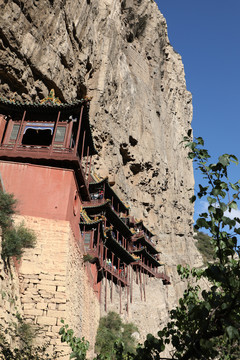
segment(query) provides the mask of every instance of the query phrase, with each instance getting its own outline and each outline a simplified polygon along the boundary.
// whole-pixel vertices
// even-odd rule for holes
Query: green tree
[[[2,230],[2,251],[1,255],[6,264],[8,263],[11,256],[16,256],[17,260],[21,257],[23,253],[26,248],[34,248],[36,241],[36,237],[33,231],[25,227],[24,222],[18,226],[14,226],[13,216],[16,212],[16,204],[17,202],[13,195],[4,192],[0,190],[0,226]]]
[[[231,209],[237,209],[237,202],[240,192],[240,181],[233,183],[228,179],[228,168],[231,163],[239,163],[235,156],[227,154],[220,156],[217,163],[211,163],[208,151],[203,148],[204,144],[202,137],[192,141],[189,134],[184,140],[185,145],[190,150],[188,156],[196,162],[197,168],[201,171],[207,184],[199,185],[199,191],[189,201],[194,202],[198,198],[206,197],[208,204],[208,211],[200,214],[195,226],[196,230],[205,229],[211,234],[209,240],[214,249],[214,261],[207,263],[204,269],[191,269],[187,267],[178,266],[178,271],[181,277],[188,280],[188,287],[179,301],[179,305],[170,312],[170,320],[166,327],[158,332],[158,337],[149,334],[144,344],[137,349],[137,355],[133,358],[137,360],[164,359],[161,354],[167,344],[171,344],[173,349],[169,358],[182,360],[195,359],[205,360],[209,359],[240,360],[240,268],[239,249],[237,245],[237,237],[240,233],[240,219],[230,217]],[[202,290],[198,284],[198,279],[205,279],[208,285],[207,289]]]
[[[133,333],[138,331],[137,327],[133,323],[124,324],[118,314],[114,312],[109,312],[107,316],[101,318],[100,321],[97,333],[95,347],[95,351],[103,357],[107,358],[112,360],[119,359],[119,356],[124,356],[128,353],[134,353],[136,348],[135,339],[133,336]]]
[[[214,245],[213,245],[211,237],[207,234],[201,231],[196,231],[196,233],[193,238],[197,240],[196,245],[201,254],[202,254],[205,265],[208,261],[213,261],[214,255],[215,254],[214,249]]]

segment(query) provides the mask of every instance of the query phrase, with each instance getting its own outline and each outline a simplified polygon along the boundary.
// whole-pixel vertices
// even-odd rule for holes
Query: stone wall
[[[22,315],[22,309],[20,301],[19,290],[19,285],[18,276],[14,265],[12,260],[10,264],[10,268],[7,269],[0,255],[0,325],[2,331],[9,328],[13,322],[16,322],[16,317],[14,316],[18,313]],[[1,246],[2,238],[0,233],[0,254],[1,252]],[[11,345],[11,339],[7,334],[6,336],[7,340],[9,340]]]
[[[60,337],[58,333],[61,326],[61,318],[73,329],[76,336],[84,337],[90,341],[90,353],[93,354],[93,346],[99,318],[100,314],[98,300],[89,283],[88,277],[84,267],[80,250],[72,234],[69,222],[26,216],[16,216],[16,223],[24,221],[30,229],[34,230],[37,236],[37,244],[35,248],[27,250],[24,254],[19,268],[20,294],[24,318],[29,322],[42,328],[42,332],[37,341],[41,343],[46,342],[50,343],[49,351],[57,350],[65,353],[69,353],[69,347],[65,344],[61,344]]]

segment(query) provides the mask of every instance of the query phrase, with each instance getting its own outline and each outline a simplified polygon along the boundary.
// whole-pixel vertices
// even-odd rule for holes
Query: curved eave
[[[100,214],[104,210],[106,215],[105,215],[107,219],[112,225],[116,227],[119,232],[127,239],[131,237],[132,237],[132,233],[125,223],[124,223],[114,210],[112,209],[110,200],[107,200],[106,202],[100,205],[83,207],[89,215],[95,215]]]
[[[109,177],[107,177],[98,182],[91,182],[89,185],[90,192],[97,188],[99,185],[106,184],[104,185],[108,188],[104,190],[106,191],[106,190],[111,194],[110,197],[113,196],[121,205],[122,209],[119,210],[122,212],[127,211],[129,214],[129,209],[118,196],[112,188],[109,183],[108,178]],[[107,194],[106,197],[108,197]],[[121,210],[123,209],[124,211]]]
[[[102,223],[102,219],[98,219],[100,220],[93,221],[88,223],[89,222],[79,222],[79,225],[82,230],[85,228],[85,231],[90,230],[94,229],[92,228],[97,228],[98,226],[98,224]]]
[[[112,232],[109,230],[106,235],[107,235],[105,242],[106,246],[111,250],[113,251],[115,255],[119,256],[120,259],[128,265],[129,264],[132,262],[136,261],[135,260],[132,256],[123,246],[118,243],[116,239],[112,236]]]
[[[152,264],[153,265],[156,267],[158,267],[162,265],[152,256],[145,250],[147,249],[140,249],[142,250],[133,251],[134,254],[138,256],[141,255],[143,255],[144,258],[149,260]]]
[[[87,212],[88,213],[91,215],[95,215],[103,211],[107,208],[108,204],[110,204],[110,200],[106,200],[104,203],[97,205],[87,206],[83,207]]]
[[[150,237],[152,237],[156,235],[154,234],[149,230],[148,230],[144,224],[143,225],[143,220],[138,221],[135,225],[136,226],[142,225],[142,229],[145,233],[150,235]]]
[[[19,101],[13,102],[4,98],[0,97],[0,107],[1,111],[2,109],[6,111],[20,112],[21,113],[25,110],[29,112],[35,112],[33,113],[40,112],[55,113],[59,111],[64,112],[72,111],[75,110],[77,111],[82,104],[86,104],[89,102],[88,101],[84,99],[80,100],[77,100],[70,103],[53,104],[47,103],[43,103],[43,104],[35,102],[31,103],[32,102],[21,102]]]
[[[151,253],[156,254],[160,253],[156,250],[156,249],[153,244],[151,244],[146,240],[144,236],[142,236],[138,238],[135,240],[136,239],[132,239],[133,241],[133,243],[140,243],[144,246],[145,246],[149,249]]]

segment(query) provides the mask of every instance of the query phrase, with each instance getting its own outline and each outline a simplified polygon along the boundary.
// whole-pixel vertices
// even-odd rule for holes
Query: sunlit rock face
[[[99,154],[94,160],[94,171],[102,176],[108,175],[115,178],[114,190],[131,206],[131,213],[139,219],[143,219],[146,226],[157,235],[157,246],[161,254],[162,269],[171,277],[171,285],[165,287],[160,280],[152,279],[146,286],[146,301],[140,301],[139,287],[135,287],[134,301],[127,316],[139,326],[142,338],[147,332],[156,332],[160,325],[166,321],[169,309],[176,304],[184,286],[177,275],[176,268],[178,263],[198,263],[202,260],[195,247],[192,237],[192,224],[193,206],[189,201],[194,183],[192,165],[181,142],[191,125],[192,113],[192,98],[186,87],[184,69],[180,55],[174,51],[168,40],[166,21],[153,0],[35,0],[31,1],[11,0],[3,0],[0,5],[1,21],[0,44],[0,89],[1,95],[19,100],[37,101],[47,95],[50,89],[54,87],[56,95],[63,101],[70,101],[81,98],[86,94],[91,97],[90,120],[92,125],[95,142]],[[108,308],[116,308],[119,300],[114,301]]]

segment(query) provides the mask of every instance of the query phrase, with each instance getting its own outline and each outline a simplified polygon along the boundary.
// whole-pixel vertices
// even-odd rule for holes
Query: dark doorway
[[[38,129],[28,128],[24,134],[22,140],[22,144],[25,145],[30,145],[47,146],[51,145],[52,141],[52,131],[49,129]]]

